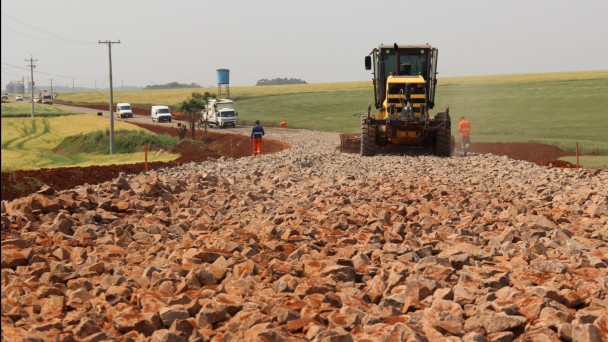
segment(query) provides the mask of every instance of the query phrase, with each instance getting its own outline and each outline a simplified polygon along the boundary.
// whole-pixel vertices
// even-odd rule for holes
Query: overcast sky
[[[10,81],[28,80],[30,72],[26,59],[35,59],[34,79],[39,86],[49,84],[92,88],[106,88],[109,83],[109,65],[108,46],[98,41],[121,41],[112,47],[113,86],[142,86],[175,82],[208,86],[217,86],[216,69],[230,69],[230,85],[239,86],[255,85],[259,79],[298,78],[310,83],[363,81],[372,79],[370,73],[364,69],[364,56],[381,43],[430,44],[439,48],[439,77],[593,70],[608,70],[608,0],[516,0],[502,1],[480,0],[377,0],[373,1],[353,0],[235,0],[231,1],[185,0],[44,0],[1,0],[1,51],[2,89]]]

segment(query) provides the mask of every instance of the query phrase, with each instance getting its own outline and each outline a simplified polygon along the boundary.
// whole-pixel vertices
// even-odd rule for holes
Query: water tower
[[[218,91],[218,99],[229,99],[230,97],[229,82],[229,69],[217,69]]]

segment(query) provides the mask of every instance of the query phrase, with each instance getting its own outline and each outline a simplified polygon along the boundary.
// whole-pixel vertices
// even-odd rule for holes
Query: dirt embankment
[[[129,174],[144,172],[147,165],[147,170],[177,166],[192,162],[200,162],[221,157],[238,158],[251,155],[251,145],[250,138],[242,135],[222,133],[211,130],[204,145],[190,140],[185,140],[178,144],[171,152],[181,154],[179,158],[170,162],[139,163],[101,166],[77,167],[67,167],[61,168],[18,171],[9,173],[1,172],[1,200],[11,200],[28,195],[37,191],[44,185],[50,186],[56,190],[70,189],[86,183],[92,184],[101,183],[116,178],[122,172]],[[136,124],[156,133],[178,136],[176,128],[151,124]],[[287,148],[287,144],[275,141],[267,140],[265,148],[267,153],[277,152]],[[203,135],[203,131],[197,131],[196,138],[200,140]]]
[[[473,144],[471,148],[471,152],[476,153],[489,153],[497,155],[505,155],[512,159],[532,162],[539,165],[571,168],[575,168],[576,166],[565,161],[559,160],[559,158],[573,155],[554,146],[534,143],[480,143],[478,144]]]

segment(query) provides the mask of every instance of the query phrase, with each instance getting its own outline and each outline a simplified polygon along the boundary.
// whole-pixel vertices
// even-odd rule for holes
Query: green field
[[[26,118],[24,117],[31,118],[31,103],[19,102],[15,102],[11,103],[2,103],[1,107],[2,109],[1,118],[17,118],[19,117]],[[80,114],[74,112],[63,109],[52,105],[44,104],[34,103],[34,117],[51,117],[71,115]]]
[[[56,153],[54,149],[63,142],[66,137],[80,136],[91,132],[104,131],[108,129],[107,119],[87,114],[81,114],[72,116],[24,118],[1,118],[2,131],[1,168],[4,173],[16,170],[21,170],[75,166],[104,165],[143,162],[145,158],[144,151],[139,152],[119,154],[79,153]],[[167,153],[160,154],[148,153],[148,161],[167,161],[175,159],[178,155]],[[144,131],[141,128],[118,120],[115,124],[115,131],[126,130]]]
[[[582,166],[608,168],[608,120],[605,113],[608,106],[608,70],[598,71],[441,78],[438,82],[436,105],[432,113],[441,112],[448,103],[453,120],[457,121],[461,115],[467,116],[473,124],[472,142],[535,142],[554,145],[568,152],[574,152],[578,141],[580,153],[597,155],[581,159]],[[266,126],[278,126],[279,122],[286,121],[288,127],[349,133],[360,132],[360,117],[367,109],[368,104],[373,101],[372,81],[360,82],[308,84],[300,85],[234,87],[230,89],[241,124],[250,124],[259,119]],[[193,89],[114,91],[115,102],[129,102],[133,105],[148,106],[152,104],[166,104],[176,108],[195,91],[217,93],[217,88],[199,88]],[[108,92],[90,92],[86,93],[62,93],[55,101],[69,104],[106,104]]]

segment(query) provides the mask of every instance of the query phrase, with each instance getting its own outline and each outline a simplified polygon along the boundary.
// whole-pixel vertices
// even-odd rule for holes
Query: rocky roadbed
[[[131,174],[159,168],[176,166],[191,162],[201,162],[222,157],[233,158],[238,158],[251,155],[251,144],[248,138],[242,135],[228,134],[226,132],[239,132],[247,135],[250,127],[242,127],[236,130],[225,131],[209,130],[209,138],[206,142],[206,147],[188,140],[183,141],[170,152],[181,154],[178,159],[170,162],[166,162],[123,164],[83,167],[67,167],[51,169],[25,170],[1,173],[1,200],[11,200],[32,194],[39,190],[44,186],[50,186],[57,190],[71,189],[79,185],[100,183],[114,179],[121,173]],[[553,146],[533,143],[476,143],[471,149],[471,153],[489,153],[497,155],[506,155],[513,159],[533,162],[543,166],[574,168],[575,166],[558,158],[570,155]],[[148,124],[131,121],[131,123],[147,129],[156,133],[178,136],[176,128],[166,124]],[[267,138],[264,142],[264,153],[271,153],[283,150],[289,146]],[[200,141],[203,131],[197,131],[196,136]],[[358,153],[358,149],[344,152]]]
[[[45,187],[37,193],[2,204],[2,340],[103,340],[148,341],[276,341],[299,340],[328,341],[423,341],[456,340],[473,341],[548,340],[601,341],[608,333],[608,171],[550,168],[486,153],[459,158],[384,156],[368,157],[338,152],[336,134],[295,130],[271,130],[273,138],[291,145],[289,149],[255,158],[219,159],[134,174],[122,173],[112,181],[60,191]]]

